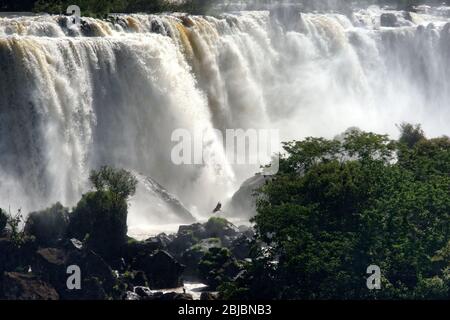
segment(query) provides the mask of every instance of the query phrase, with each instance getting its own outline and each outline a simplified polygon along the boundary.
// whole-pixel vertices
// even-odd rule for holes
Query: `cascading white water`
[[[372,8],[355,11],[352,16],[311,13],[289,15],[290,22],[277,19],[267,11],[241,12],[214,17],[171,15],[117,15],[108,22],[85,18],[81,27],[67,27],[67,18],[54,16],[12,17],[0,18],[0,207],[36,209],[57,201],[71,206],[87,188],[87,171],[105,163],[127,168],[151,177],[180,198],[186,207],[194,212],[205,213],[233,192],[241,182],[257,170],[256,166],[239,167],[214,163],[202,166],[177,166],[171,162],[171,133],[178,128],[193,130],[248,128],[279,129],[282,140],[297,139],[311,135],[332,136],[351,126],[396,135],[396,124],[406,121],[421,124],[429,135],[450,134],[450,28],[448,10],[425,10],[411,15]],[[136,205],[132,207],[132,222],[141,223],[140,217],[152,216],[151,207]],[[395,27],[380,27],[381,13],[394,13],[399,24]],[[221,160],[226,156],[213,136],[205,145]]]

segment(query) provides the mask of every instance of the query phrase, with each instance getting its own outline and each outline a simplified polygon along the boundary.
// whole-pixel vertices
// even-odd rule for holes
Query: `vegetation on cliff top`
[[[419,126],[403,124],[400,141],[389,140],[387,136],[353,130],[348,131],[337,139],[308,138],[302,141],[293,141],[284,145],[286,154],[280,159],[280,172],[263,187],[257,207],[258,213],[254,219],[258,240],[269,245],[253,253],[253,262],[248,268],[246,276],[232,283],[225,283],[222,287],[222,293],[225,298],[308,299],[369,299],[373,298],[400,299],[447,299],[450,295],[450,261],[449,257],[450,235],[450,139],[446,137],[427,139]],[[366,270],[371,264],[381,267],[382,290],[369,290],[366,285]]]

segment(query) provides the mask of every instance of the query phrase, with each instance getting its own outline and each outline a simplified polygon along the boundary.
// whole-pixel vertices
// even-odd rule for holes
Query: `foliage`
[[[120,200],[125,200],[129,197],[134,195],[136,191],[137,180],[131,173],[123,169],[115,169],[111,167],[107,166],[102,166],[98,171],[92,170],[89,177],[90,181],[96,190],[101,191],[109,191],[116,197]]]
[[[25,224],[24,231],[26,235],[35,237],[38,244],[44,246],[48,246],[55,243],[57,240],[62,239],[65,235],[68,222],[68,209],[64,207],[59,203],[57,203],[44,211],[34,212],[29,214]]]
[[[240,271],[240,266],[236,260],[232,257],[231,253],[228,249],[224,248],[219,248],[213,247],[208,250],[200,261],[198,266],[200,275],[203,280],[214,290],[218,285],[222,283],[231,281],[233,276],[235,276]]]
[[[68,232],[69,236],[86,241],[87,245],[102,256],[107,259],[115,256],[120,248],[127,242],[127,204],[125,199],[117,200],[116,196],[110,191],[99,191],[95,192],[90,192],[84,195],[70,215],[70,220],[68,228]]]
[[[0,235],[2,234],[5,229],[7,225],[8,220],[8,216],[0,207]]]
[[[401,130],[401,135],[399,139],[399,142],[406,145],[409,148],[411,148],[419,142],[426,139],[424,132],[419,124],[414,125],[412,124],[407,123],[403,123],[397,127]]]
[[[246,276],[233,285],[225,284],[221,286],[222,294],[228,297],[237,297],[245,291],[247,298],[281,299],[370,299],[375,298],[418,299],[444,298],[450,296],[448,244],[450,239],[450,139],[445,137],[427,140],[421,132],[420,126],[403,125],[401,137],[412,136],[421,137],[412,143],[390,141],[386,136],[349,129],[342,137],[332,140],[310,138],[285,144],[285,153],[280,160],[280,172],[261,189],[257,205],[258,213],[254,219],[257,231],[257,239],[267,244],[264,251],[254,250],[253,262],[247,270]],[[380,266],[382,273],[382,290],[368,290],[366,268],[372,264]]]
[[[8,215],[7,222],[7,227],[9,231],[9,237],[11,240],[15,245],[15,246],[20,247],[25,243],[25,236],[23,232],[20,227],[22,222],[23,222],[23,216],[20,209],[19,209],[17,213],[14,215]]]

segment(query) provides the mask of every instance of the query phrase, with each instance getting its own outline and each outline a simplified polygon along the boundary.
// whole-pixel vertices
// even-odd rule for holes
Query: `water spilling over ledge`
[[[237,189],[240,183],[257,171],[258,167],[244,169],[234,165],[176,166],[171,161],[171,133],[176,129],[278,128],[284,140],[313,135],[327,136],[356,125],[363,129],[396,134],[395,124],[404,121],[423,124],[424,129],[432,135],[449,134],[450,109],[450,29],[448,8],[423,8],[414,14],[371,7],[347,15],[332,13],[297,13],[286,16],[267,11],[249,11],[217,16],[188,16],[181,14],[151,15],[115,15],[106,20],[83,18],[80,27],[67,27],[67,16],[7,16],[0,19],[0,207],[23,208],[25,212],[58,201],[72,205],[86,189],[89,169],[106,163],[134,170],[152,178],[178,197],[189,210],[203,214]],[[136,223],[153,216],[149,209],[133,205],[131,211]],[[213,139],[207,145],[218,158],[224,158],[223,151]]]

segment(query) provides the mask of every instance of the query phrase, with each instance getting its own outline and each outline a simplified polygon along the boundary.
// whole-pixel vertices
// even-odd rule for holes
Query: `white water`
[[[60,200],[64,205],[74,205],[82,193],[88,190],[87,177],[89,170],[103,164],[109,164],[134,170],[154,179],[179,198],[190,211],[197,215],[204,215],[236,190],[241,182],[258,170],[256,166],[239,167],[214,163],[203,166],[176,166],[169,160],[174,143],[169,140],[175,128],[195,130],[246,128],[280,129],[282,141],[312,135],[331,137],[353,126],[382,133],[397,134],[395,125],[404,121],[421,123],[429,136],[450,134],[450,38],[449,9],[424,9],[407,20],[398,12],[400,27],[386,28],[379,25],[381,9],[372,7],[366,10],[355,11],[351,17],[335,14],[304,14],[296,16],[286,31],[287,21],[276,22],[266,11],[225,14],[221,17],[192,17],[184,20],[178,15],[141,15],[119,16],[115,24],[87,18],[84,28],[64,28],[65,17],[48,16],[0,18],[0,207],[30,211]],[[153,214],[151,205],[143,205],[136,201],[131,206],[131,229],[143,223],[173,223],[172,219]],[[220,145],[212,137],[206,147],[219,159],[225,157]]]

